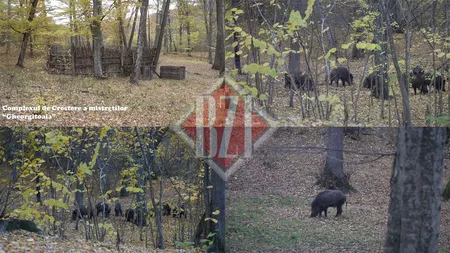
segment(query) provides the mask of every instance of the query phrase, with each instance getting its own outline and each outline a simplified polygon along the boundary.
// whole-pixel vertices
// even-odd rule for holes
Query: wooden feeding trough
[[[161,66],[160,69],[160,77],[163,79],[185,80],[185,75],[186,71],[185,70],[185,66]]]

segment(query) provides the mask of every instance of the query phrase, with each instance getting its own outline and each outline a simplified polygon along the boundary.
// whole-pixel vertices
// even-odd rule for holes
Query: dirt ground
[[[315,148],[326,144],[326,128],[281,128],[254,153],[232,176],[229,182],[227,194],[227,243],[230,252],[382,252],[387,226],[391,174],[393,163],[393,155],[380,157],[381,154],[394,154],[397,130],[388,128],[365,129],[360,136],[360,140],[355,140],[348,136],[344,140],[346,150],[362,152],[363,154],[344,153],[344,159],[348,162],[344,165],[345,171],[351,173],[350,183],[360,192],[350,194],[347,198],[348,205],[343,207],[343,215],[335,219],[336,208],[329,209],[329,218],[310,218],[311,204],[314,198],[322,189],[315,185],[315,176],[325,165],[325,155]],[[450,203],[445,201],[442,205],[441,219],[440,252],[450,252]],[[450,162],[447,157],[445,161],[443,183],[450,179]],[[289,147],[284,149],[276,147]]]
[[[159,65],[179,65],[186,66],[186,80],[174,80],[160,79],[155,76],[151,81],[141,81],[139,85],[133,85],[129,83],[129,77],[112,77],[105,80],[96,80],[91,77],[78,77],[59,75],[50,75],[45,71],[46,61],[46,56],[38,56],[26,59],[24,69],[14,66],[17,54],[12,54],[0,63],[0,106],[75,106],[79,107],[90,106],[116,106],[129,107],[124,111],[107,112],[95,111],[66,111],[34,112],[20,113],[1,110],[0,126],[21,126],[25,124],[43,126],[102,126],[106,124],[112,126],[156,126],[167,125],[178,120],[195,101],[195,97],[208,90],[220,80],[218,72],[212,69],[201,53],[192,57],[172,54],[161,56]],[[18,115],[29,114],[51,115],[52,119],[24,120],[16,120],[6,119],[3,115],[10,113]]]

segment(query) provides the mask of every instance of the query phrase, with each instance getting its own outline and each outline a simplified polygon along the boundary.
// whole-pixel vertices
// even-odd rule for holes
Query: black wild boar
[[[297,86],[297,88],[299,87],[301,76],[303,75],[301,71],[297,71],[292,73],[292,77],[293,77],[295,82]],[[292,82],[290,75],[287,73],[285,73],[285,84],[284,88],[291,88]]]
[[[339,84],[339,80],[341,80],[342,84],[345,88],[346,84],[345,86],[346,81],[349,85],[353,84],[353,75],[344,67],[337,67],[332,70],[330,74],[330,84],[331,86],[333,82],[336,82],[336,86],[340,85]]]
[[[423,69],[419,66],[415,66],[417,67],[413,68],[412,73],[412,75],[417,76],[422,76],[424,73]]]
[[[125,186],[121,188],[120,191],[120,197],[122,198],[123,197],[127,197],[129,195],[126,189],[128,187]]]
[[[96,214],[98,217],[101,212],[103,215],[103,217],[108,218],[111,211],[111,209],[107,203],[104,203],[100,202],[95,205]],[[91,211],[90,215],[91,219],[94,215],[93,211]]]
[[[135,211],[135,217],[134,224],[138,226],[146,226],[146,220],[147,222],[146,216],[147,218],[147,213],[145,209],[146,208],[141,207],[137,207]]]
[[[78,209],[73,210],[72,215],[72,220],[76,220],[78,217],[78,219],[82,219],[82,217],[86,217],[88,214],[89,213],[87,207],[83,206],[82,208],[81,206],[79,212]]]
[[[342,191],[338,190],[328,190],[318,194],[312,203],[311,208],[311,217],[316,217],[318,214],[320,218],[323,210],[325,217],[327,217],[327,209],[330,207],[335,207],[337,208],[337,212],[336,217],[342,214],[342,207],[345,201],[346,204],[346,197],[344,193]]]
[[[301,86],[304,91],[314,91],[315,89],[315,84],[312,79],[307,76],[308,75],[303,75],[301,81]]]
[[[412,86],[414,90],[414,94],[417,95],[417,88],[423,94],[427,94],[428,92],[428,86],[426,83],[425,77],[421,75],[417,76],[414,76],[411,81],[412,82]]]
[[[118,200],[115,204],[115,209],[114,207],[115,215],[116,217],[121,216],[123,216],[122,207],[121,209],[121,204]]]
[[[307,91],[313,91],[315,88],[315,84],[312,79],[307,76],[306,73],[304,76],[301,71],[299,71],[294,73],[293,74],[294,79],[297,89],[303,88],[302,89],[302,90]],[[289,77],[289,74],[286,73],[285,76],[285,88],[291,88],[292,82],[292,78]]]
[[[424,74],[425,80],[425,85],[428,87],[433,87],[437,90],[439,91],[441,90],[445,92],[445,81],[441,76],[437,74],[433,76],[433,74],[428,72]]]
[[[166,216],[171,215],[172,210],[169,204],[167,203],[165,203],[163,207],[163,215]]]
[[[378,80],[378,71],[374,71],[368,76],[364,79],[363,86],[365,88],[372,89],[377,84]]]
[[[132,209],[127,209],[125,213],[125,217],[127,222],[134,222],[134,210]]]

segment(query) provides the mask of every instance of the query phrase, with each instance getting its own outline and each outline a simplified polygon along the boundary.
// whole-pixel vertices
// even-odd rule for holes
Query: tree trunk
[[[391,190],[389,210],[388,227],[385,244],[385,252],[405,253],[426,252],[433,253],[438,251],[438,244],[440,231],[440,215],[442,192],[442,181],[444,149],[446,132],[446,128],[399,128],[398,133],[397,150],[391,180]]]
[[[144,40],[146,40],[145,32],[146,26],[146,21],[147,15],[146,15],[148,8],[148,0],[142,0],[142,5],[140,9],[141,11],[139,27],[137,46],[137,55],[135,63],[133,72],[130,78],[130,82],[136,84],[138,84],[141,73],[142,61],[142,56],[144,48]]]
[[[162,47],[163,36],[167,22],[167,18],[169,14],[170,0],[166,0],[164,3],[164,10],[161,25],[157,40],[155,41],[156,45],[156,50],[155,54],[156,54],[153,61],[153,65],[156,66],[158,64],[161,51]]]
[[[23,35],[22,43],[19,55],[18,61],[16,65],[23,68],[24,66],[24,61],[27,47],[28,41],[31,35],[31,31],[29,27],[28,27],[26,31]],[[36,10],[37,5],[39,0],[33,0],[32,5],[31,3],[31,8],[30,12],[28,16],[28,25],[32,22],[35,16]]]
[[[387,38],[389,45],[389,52],[396,71],[397,77],[399,81],[400,87],[400,91],[402,95],[403,107],[403,112],[404,122],[407,127],[412,127],[413,123],[412,123],[410,106],[409,99],[408,85],[404,79],[402,73],[398,60],[397,53],[391,27],[390,25],[387,25]],[[386,8],[384,1],[380,1],[378,5],[380,13],[384,14],[385,22],[386,24],[390,24],[391,22],[389,15],[389,13]],[[406,34],[410,33],[407,30]],[[410,19],[408,18],[408,24]],[[411,9],[411,7],[408,8]]]
[[[184,51],[182,49],[182,38],[183,34],[182,31],[183,31],[182,27],[182,23],[180,23],[179,30],[179,48],[180,52]]]
[[[78,207],[80,207],[84,206],[84,184],[78,180],[77,181],[77,191],[75,193],[75,202]]]
[[[149,42],[148,42],[149,40],[147,36],[147,23],[148,11],[148,7],[147,9],[147,13],[145,13],[146,19],[146,23],[143,24],[144,28],[143,33],[143,37],[142,37],[144,40],[144,49],[148,49],[149,47]],[[141,26],[142,24],[140,23],[139,25]],[[145,14],[140,14],[143,15]]]
[[[449,180],[446,185],[443,192],[443,199],[446,201],[450,200],[450,180]]]
[[[206,36],[207,40],[208,56],[208,63],[211,64],[212,64],[212,31],[211,33],[210,28],[212,25],[211,20],[212,18],[210,18],[210,22],[208,22],[208,15],[211,17],[212,15],[211,4],[212,6],[211,0],[203,0],[204,21],[205,25]]]
[[[41,189],[40,186],[40,176],[36,176],[35,182],[36,184],[36,201],[37,203],[41,203],[42,204],[41,192],[40,189]]]
[[[334,176],[340,179],[344,178],[343,155],[344,144],[343,139],[344,141],[344,128],[340,127],[328,127],[327,146],[328,150],[327,151],[327,157],[326,161],[325,170],[330,169]]]
[[[8,38],[7,39],[7,49],[6,53],[8,54],[10,53],[11,45],[11,33],[9,30],[7,33]],[[11,0],[8,0],[8,7],[7,11],[8,19],[11,20]]]
[[[212,55],[213,37],[213,0],[208,0],[209,4],[209,29],[208,33],[209,41],[209,47],[208,54],[209,64],[213,64],[213,53]]]
[[[300,53],[296,53],[290,52],[289,55],[289,63],[288,67],[290,72],[293,73],[300,71],[301,62],[300,61]],[[302,7],[301,1],[291,1],[291,11],[301,11]],[[299,40],[295,41],[293,40],[295,39],[291,38],[290,45],[290,49],[296,51],[300,50],[300,45],[298,41]]]
[[[197,226],[196,231],[192,240],[197,248],[202,245],[201,240],[206,238],[211,233],[215,233],[211,229],[211,220],[208,219],[212,217],[211,205],[210,188],[211,184],[210,173],[210,169],[209,167],[205,162],[204,167],[203,190],[204,199],[204,203],[203,203],[205,210]]]
[[[192,49],[191,46],[191,35],[189,15],[190,15],[189,6],[186,6],[186,23],[187,41],[187,47],[188,55],[189,57],[193,56],[191,54]]]
[[[236,45],[234,48],[234,57],[235,67],[238,71],[238,74],[242,74],[242,72],[240,56],[238,53],[240,51],[239,42],[238,44],[239,40],[240,33],[239,33],[235,31],[233,34],[233,40]],[[238,0],[232,0],[231,5],[232,8],[238,8]],[[236,27],[238,26],[238,22],[237,19],[233,19],[234,23],[235,28]],[[234,11],[233,14],[231,15],[234,15]]]
[[[224,21],[224,1],[218,0],[216,0],[217,30],[216,42],[216,46],[214,62],[212,68],[219,71],[220,76],[224,75],[225,69],[225,52]]]
[[[121,39],[122,45],[123,43],[123,48],[128,48],[127,43],[127,42],[124,25],[123,22],[123,7],[121,1],[121,0],[118,1],[119,15],[118,19],[119,23],[119,27]]]
[[[139,7],[137,7],[136,6],[134,19],[131,32],[128,44],[128,50],[131,50],[132,46],[132,44],[134,36],[135,29],[137,21]]]
[[[379,51],[375,50],[375,65],[382,67],[384,70],[388,69],[387,64],[388,60],[386,54],[381,52],[387,52],[387,38],[385,30],[383,26],[387,23],[386,22],[383,17],[383,15],[379,15],[375,20],[375,28],[376,26],[374,40],[383,50]],[[389,85],[388,72],[384,71],[378,75],[377,81],[374,88],[372,92],[375,97],[380,99],[385,100],[389,98]],[[381,117],[384,118],[384,102],[382,102],[381,109]],[[373,2],[374,6],[375,6],[374,10],[375,12],[378,8],[376,7],[378,3]]]
[[[145,165],[147,169],[146,171],[147,175],[152,175],[153,168],[155,167],[156,153],[158,146],[162,142],[163,133],[157,128],[152,128],[150,135],[153,141],[152,141],[150,146],[150,150],[146,151],[142,142],[142,139],[140,134],[138,128],[135,128],[136,135],[140,146],[141,151],[144,157]],[[158,234],[158,242],[157,242],[159,249],[164,249],[165,247],[164,237],[162,223],[162,216],[159,208],[154,208]],[[155,193],[153,189],[153,181],[150,177],[149,182],[150,195],[152,206],[156,207],[157,205],[155,199]],[[160,201],[163,201],[161,197]],[[160,206],[161,204],[164,202],[160,202]],[[162,191],[160,196],[162,196]],[[146,158],[149,157],[149,159]]]
[[[179,33],[179,49],[180,53],[183,52],[183,46],[182,42],[183,34],[183,14],[184,16],[183,9],[183,1],[178,1],[178,11]]]
[[[171,19],[170,14],[169,12],[168,23],[168,41],[169,39],[168,44],[168,52],[172,52],[172,45],[173,41],[172,38],[172,34]]]
[[[350,186],[346,176],[344,172],[343,156],[344,144],[344,127],[328,127],[327,146],[327,155],[326,162],[324,170],[318,180],[317,184],[329,189],[340,189],[346,191],[354,191],[355,189]]]
[[[91,27],[92,34],[93,50],[93,65],[94,77],[98,79],[104,78],[102,67],[102,60],[103,42],[103,38],[101,29],[102,9],[102,0],[93,0],[93,19]]]
[[[217,216],[213,217],[216,218],[218,222],[213,225],[214,227],[213,231],[217,230],[217,234],[215,235],[213,244],[210,246],[206,252],[225,252],[225,205],[226,195],[225,191],[226,185],[225,181],[213,170],[212,175],[213,193],[212,200],[213,212],[218,210],[220,212]]]
[[[300,58],[300,53],[297,53],[289,52],[288,61],[288,69],[291,74],[301,71],[300,70],[301,63]],[[300,12],[302,8],[302,4],[301,1],[291,1],[290,4],[290,11],[298,11]],[[293,36],[290,40],[290,49],[294,51],[296,51],[300,50],[300,45],[298,40],[296,41],[295,42]],[[292,89],[291,87],[289,101],[289,105],[290,107],[294,107],[294,93]]]

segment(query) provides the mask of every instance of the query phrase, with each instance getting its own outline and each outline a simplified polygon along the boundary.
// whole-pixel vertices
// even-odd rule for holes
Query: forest
[[[53,0],[1,0],[0,5],[0,83],[0,103],[9,105],[46,106],[127,106],[128,110],[110,117],[102,118],[96,113],[69,115],[59,112],[54,112],[52,121],[41,121],[38,125],[55,126],[82,126],[86,125],[99,126],[105,120],[120,126],[130,126],[130,122],[139,121],[143,126],[166,125],[178,117],[189,103],[191,97],[196,96],[214,84],[225,71],[224,34],[224,17],[225,7],[223,1],[203,0],[161,0],[149,1],[71,0],[67,1]],[[9,123],[20,124],[19,120],[11,119]],[[45,114],[41,110],[36,114]]]
[[[448,132],[445,128],[344,128],[337,127],[323,128],[291,128],[278,129],[236,172],[228,182],[227,194],[226,229],[227,252],[397,252],[450,252],[450,182]],[[317,216],[314,207],[318,200],[329,204],[328,215]],[[323,198],[321,194],[329,192],[335,193],[339,188],[344,194]],[[347,200],[345,204],[333,205],[335,199]]]
[[[347,1],[325,0],[292,1],[260,0],[243,1],[233,0],[225,15],[227,34],[226,60],[229,71],[228,82],[233,83],[252,93],[260,106],[280,120],[287,120],[298,126],[332,125],[347,126],[445,126],[449,124],[449,103],[448,90],[450,61],[450,40],[449,5],[447,0],[424,1],[420,0]]]
[[[166,128],[23,128],[0,128],[0,234],[0,249],[9,252],[64,252],[68,249],[73,249],[77,252],[174,252],[179,249],[188,252],[223,252],[224,243],[225,183],[203,160],[194,156],[195,152],[173,132]]]

